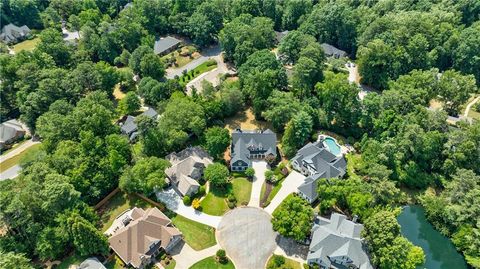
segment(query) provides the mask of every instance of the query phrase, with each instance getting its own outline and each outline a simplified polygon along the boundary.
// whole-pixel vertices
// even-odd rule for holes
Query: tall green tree
[[[282,138],[282,149],[286,156],[293,156],[297,150],[305,144],[311,136],[313,128],[313,122],[310,115],[303,111],[301,111],[294,116],[289,122],[286,126],[285,132]]]
[[[216,158],[222,158],[222,155],[230,144],[230,135],[228,129],[223,128],[219,127],[212,127],[207,129],[205,133],[206,147],[209,153]]]
[[[281,235],[292,238],[298,241],[303,241],[309,235],[314,215],[311,206],[303,199],[297,196],[288,196],[273,213],[271,222],[274,230],[280,233]]]
[[[76,251],[81,255],[84,256],[95,254],[106,254],[108,251],[108,242],[107,237],[103,234],[92,224],[82,217],[77,215],[73,215],[69,220],[70,224],[70,231]]]

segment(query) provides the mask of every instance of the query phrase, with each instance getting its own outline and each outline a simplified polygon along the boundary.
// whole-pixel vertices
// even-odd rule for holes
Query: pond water
[[[328,147],[330,152],[337,156],[340,155],[341,151],[341,149],[340,147],[333,138],[327,137],[324,140],[324,142],[327,146]]]
[[[424,265],[417,267],[417,269],[423,268],[430,269],[467,269],[466,263],[463,257],[455,248],[449,239],[441,234],[427,221],[423,207],[417,206],[406,206],[398,217],[398,221],[401,226],[401,233],[414,244],[421,247],[424,250],[426,261]]]

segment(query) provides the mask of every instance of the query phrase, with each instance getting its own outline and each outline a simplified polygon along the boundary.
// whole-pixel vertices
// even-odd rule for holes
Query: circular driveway
[[[228,255],[233,261],[237,269],[261,269],[265,268],[266,262],[277,246],[275,240],[277,234],[273,231],[271,223],[271,216],[263,210],[259,208],[247,207],[241,207],[228,212],[221,220],[216,232],[217,240],[222,248],[225,249]]]

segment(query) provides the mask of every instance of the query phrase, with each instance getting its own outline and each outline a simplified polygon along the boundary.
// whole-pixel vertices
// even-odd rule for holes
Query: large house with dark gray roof
[[[245,130],[237,129],[232,132],[232,141],[230,153],[231,158],[230,165],[232,171],[243,171],[252,166],[252,159],[264,159],[268,157],[276,158],[277,154],[276,145],[277,141],[276,134],[270,130]]]
[[[329,219],[321,217],[316,217],[312,232],[312,236],[306,263],[310,265],[317,265],[322,269],[328,269],[332,268],[337,269],[373,269],[365,250],[362,238],[360,236],[363,229],[363,225],[355,222],[347,220],[346,216],[338,213],[333,213]]]
[[[21,123],[15,119],[14,119],[7,121],[0,124],[0,150],[6,149],[7,148],[16,141],[20,139],[24,136],[26,132]]]
[[[136,117],[129,115],[128,114],[120,125],[121,133],[127,136],[128,136],[130,142],[135,142],[138,136],[138,127],[136,121],[135,122]],[[158,114],[153,108],[149,108],[141,114],[153,119],[157,119],[158,115]]]
[[[332,57],[337,58],[346,57],[347,55],[347,53],[346,52],[331,45],[326,43],[322,43],[321,46],[323,48],[324,52],[327,57]]]
[[[0,37],[0,41],[2,41],[7,44],[12,44],[17,43],[25,39],[29,36],[31,31],[28,26],[24,25],[20,27],[17,26],[11,23],[9,24],[4,26],[1,30]]]
[[[309,143],[299,150],[296,155],[292,160],[292,167],[296,170],[307,176],[304,183],[298,187],[298,194],[312,204],[318,197],[317,188],[317,183],[320,178],[324,178],[328,179],[333,178],[340,178],[344,176],[346,171],[346,161],[343,155],[337,156],[329,151],[329,150],[321,140],[314,143]]]
[[[176,49],[182,42],[182,41],[171,36],[161,37],[160,39],[155,41],[154,48],[154,53],[158,55],[162,56]]]

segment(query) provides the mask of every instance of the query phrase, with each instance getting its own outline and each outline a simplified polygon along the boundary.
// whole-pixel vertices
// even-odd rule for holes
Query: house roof
[[[286,30],[281,32],[279,31],[275,31],[275,34],[277,42],[280,43],[282,40],[289,32],[290,31]]]
[[[133,208],[131,216],[132,220],[126,226],[121,228],[113,235],[109,239],[110,246],[124,262],[138,268],[142,263],[143,256],[150,255],[151,246],[154,244],[159,247],[166,248],[170,242],[173,236],[181,235],[181,232],[177,229],[171,226],[171,220],[158,209],[155,207],[145,210],[138,208]]]
[[[171,36],[165,36],[167,37],[160,38],[160,39],[155,41],[154,48],[154,53],[156,54],[160,54],[169,49],[181,43],[181,40],[179,40]]]
[[[331,45],[326,43],[322,43],[321,46],[323,49],[325,53],[325,55],[330,56],[334,56],[343,57],[347,56],[347,54],[346,52],[335,47]]]
[[[268,129],[263,131],[261,130],[242,130],[238,129],[232,132],[231,162],[232,164],[239,160],[240,160],[248,164],[251,162],[249,158],[250,148],[255,149],[260,148],[266,154],[272,154],[276,157],[276,143],[277,141],[275,133]]]
[[[90,257],[85,260],[79,265],[77,269],[106,269],[106,267],[95,257]]]
[[[129,115],[128,114],[125,120],[121,126],[121,132],[129,136],[130,141],[134,140],[138,135],[137,131],[138,127],[135,121],[136,117]],[[158,114],[153,108],[150,107],[140,115],[144,115],[150,118],[157,118]]]
[[[199,186],[199,184],[194,178],[201,174],[202,174],[204,168],[213,163],[213,159],[209,156],[207,152],[199,147],[194,147],[192,148],[188,148],[178,153],[173,153],[166,156],[166,159],[169,160],[172,166],[166,169],[165,172],[170,181],[176,186],[178,190],[182,195],[186,195],[192,186]]]
[[[338,213],[333,213],[330,219],[319,217],[318,216],[312,229],[313,235],[307,260],[316,259],[321,259],[323,264],[324,264],[330,268],[345,268],[334,263],[328,258],[347,256],[358,268],[373,269],[365,252],[360,235],[363,228],[363,225],[347,220],[346,216]]]
[[[25,25],[19,27],[11,23],[9,24],[4,26],[1,31],[0,36],[0,40],[2,40],[8,43],[16,41],[17,39],[25,36],[29,34],[30,33],[30,29]]]
[[[26,133],[21,124],[21,123],[14,119],[11,120],[7,121],[0,124],[0,142],[4,143],[16,137],[18,132]]]

